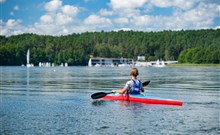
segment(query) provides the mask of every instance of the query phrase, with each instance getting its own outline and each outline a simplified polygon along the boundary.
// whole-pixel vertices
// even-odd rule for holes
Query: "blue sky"
[[[176,30],[197,29],[213,29],[220,28],[220,0],[0,0],[0,35],[5,35],[7,36],[25,33],[33,33],[47,35],[65,35],[69,34],[104,30],[105,31],[119,30],[150,31]]]

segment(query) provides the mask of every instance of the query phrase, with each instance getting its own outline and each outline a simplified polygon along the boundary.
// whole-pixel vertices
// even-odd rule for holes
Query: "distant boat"
[[[65,67],[68,67],[68,63],[65,63]]]
[[[28,49],[26,59],[27,57],[27,62],[26,67],[34,67],[34,65],[32,64],[30,64],[30,49]]]
[[[158,59],[155,65],[152,65],[152,67],[166,67],[166,66],[163,60],[160,62]]]
[[[118,67],[131,67],[132,65],[124,63],[122,64],[118,64]]]

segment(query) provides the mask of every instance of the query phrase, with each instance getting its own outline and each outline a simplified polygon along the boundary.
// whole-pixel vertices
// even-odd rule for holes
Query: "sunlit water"
[[[142,81],[151,80],[151,83],[145,89],[145,94],[158,97],[182,100],[184,103],[182,107],[161,105],[152,105],[137,103],[133,103],[117,101],[95,101],[90,98],[91,94],[98,92],[108,92],[114,89],[122,88],[126,82],[130,79],[129,74],[130,68],[102,68],[74,67],[62,68],[58,67],[52,68],[40,68],[36,67],[28,69],[24,67],[0,67],[0,75],[1,79],[0,84],[0,134],[83,134],[87,135],[108,134],[136,134],[140,135],[151,134],[174,134],[205,135],[209,134],[216,135],[220,133],[220,108],[219,104],[220,98],[220,71],[219,67],[177,67],[155,68],[139,68],[140,73],[139,77]]]

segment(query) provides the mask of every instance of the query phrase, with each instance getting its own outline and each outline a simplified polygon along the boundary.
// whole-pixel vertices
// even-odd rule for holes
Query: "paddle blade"
[[[91,98],[94,99],[98,99],[103,97],[107,95],[109,93],[101,92],[97,92],[99,93],[95,93],[91,95]]]
[[[151,81],[146,81],[142,83],[142,85],[143,87],[148,85],[150,82]]]

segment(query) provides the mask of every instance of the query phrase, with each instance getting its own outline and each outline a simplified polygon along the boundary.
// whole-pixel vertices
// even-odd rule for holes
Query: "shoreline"
[[[219,66],[220,66],[220,64],[194,64],[188,63],[185,63],[181,64],[169,64],[165,66],[172,67],[185,66],[216,66],[214,67]]]
[[[191,66],[211,66],[209,67],[213,66],[216,67],[220,67],[220,64],[194,64],[188,63],[184,63],[182,64],[166,64],[167,67],[176,67]],[[0,67],[26,67],[26,66],[12,65],[0,65]],[[74,65],[74,66],[78,67],[82,67],[80,66],[85,67],[89,65]],[[66,67],[74,67],[70,65],[69,65]],[[62,67],[62,66],[53,66],[56,67]],[[33,66],[36,67],[40,67],[38,66]],[[66,66],[63,66],[63,68],[64,67]]]

